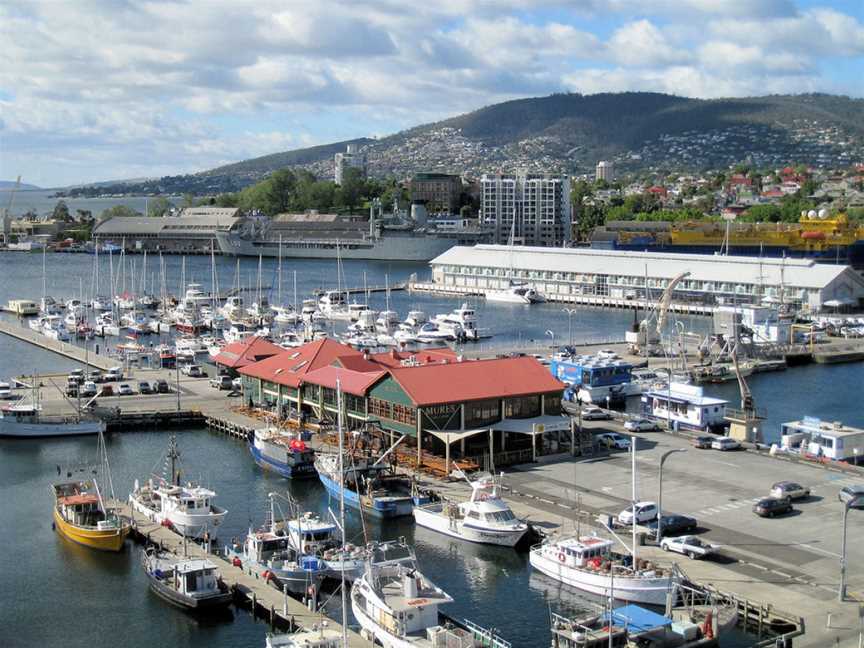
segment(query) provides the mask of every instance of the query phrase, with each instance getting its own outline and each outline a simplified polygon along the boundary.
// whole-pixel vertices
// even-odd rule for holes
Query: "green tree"
[[[173,208],[173,204],[168,199],[163,196],[159,196],[151,200],[148,200],[147,209],[147,216],[154,217],[162,217]]]
[[[70,212],[68,206],[65,201],[61,199],[57,203],[54,208],[52,212],[52,219],[63,222],[67,222],[71,221],[71,217]]]
[[[282,169],[273,173],[265,182],[264,198],[266,202],[263,211],[269,215],[273,215],[289,211],[292,204],[297,184],[297,179],[294,174],[290,169]]]
[[[216,196],[214,205],[221,207],[238,207],[239,197],[239,193],[223,193]]]
[[[352,213],[357,205],[360,204],[363,193],[364,183],[360,170],[355,168],[348,168],[343,175],[342,183],[338,192],[338,203],[346,207],[349,213]]]
[[[100,218],[104,219],[114,217],[127,217],[140,216],[140,214],[130,207],[126,205],[116,205],[103,211]]]

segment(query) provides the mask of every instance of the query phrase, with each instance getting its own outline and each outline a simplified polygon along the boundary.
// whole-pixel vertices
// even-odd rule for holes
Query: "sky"
[[[193,0],[172,2],[135,0],[4,0],[0,5],[0,178],[50,187],[86,182],[190,173],[255,156],[363,136],[383,135],[509,99],[561,92],[591,93],[642,90],[704,98],[810,92],[864,96],[864,0],[569,0],[435,0],[427,3],[404,0]]]

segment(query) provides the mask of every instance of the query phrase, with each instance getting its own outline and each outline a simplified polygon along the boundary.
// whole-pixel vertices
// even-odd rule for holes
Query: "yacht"
[[[326,317],[323,312],[319,310],[319,302],[313,299],[308,299],[303,301],[301,311],[301,319],[305,322],[320,321],[326,319]]]
[[[414,337],[419,341],[424,343],[435,342],[443,342],[456,340],[460,335],[462,331],[460,325],[448,324],[441,324],[431,321],[422,325]]]
[[[262,296],[251,305],[246,311],[249,316],[258,324],[269,324],[273,322],[273,313],[268,299]]]
[[[70,336],[66,331],[61,316],[59,315],[48,315],[43,318],[41,330],[43,335],[44,335],[50,339],[63,342],[66,342],[70,340]]]
[[[124,294],[114,296],[114,304],[118,309],[123,310],[130,310],[134,309],[136,305],[135,298],[131,294],[127,293],[122,293]]]
[[[535,289],[523,283],[519,283],[511,282],[507,288],[499,290],[489,290],[485,291],[485,297],[487,301],[494,302],[520,304],[531,304],[542,303],[546,301],[545,296]]]
[[[293,307],[289,306],[274,306],[273,310],[275,314],[274,321],[281,324],[294,324],[300,321],[302,317],[299,313],[295,311]]]
[[[319,624],[314,624],[308,629],[289,634],[267,634],[265,641],[265,648],[344,648],[342,632],[329,628],[327,620],[322,620]]]
[[[513,547],[524,537],[528,530],[527,523],[517,518],[509,507],[500,497],[498,486],[494,478],[487,474],[469,483],[473,491],[468,501],[455,504],[451,502],[435,502],[414,508],[413,514],[417,525],[460,539],[483,544],[489,544]]]
[[[331,290],[326,292],[319,298],[318,307],[321,313],[328,319],[350,319],[344,292]]]
[[[227,297],[224,305],[220,309],[221,313],[229,322],[233,323],[242,319],[244,308],[243,298],[238,295]]]
[[[122,328],[116,323],[111,312],[103,312],[96,316],[94,329],[96,334],[102,337],[109,336],[119,336]]]
[[[613,551],[613,541],[594,536],[550,538],[530,550],[529,561],[532,567],[549,577],[575,588],[597,595],[618,600],[661,606],[665,605],[667,595],[677,583],[677,577],[671,570],[663,569],[644,560],[637,560],[637,565],[633,565],[631,555],[622,555]]]
[[[275,494],[269,493],[270,509],[269,516],[264,525],[254,531],[251,527],[242,543],[235,541],[225,548],[225,555],[232,564],[253,570],[266,580],[274,580],[281,588],[286,586],[291,593],[307,595],[311,587],[317,592],[326,575],[327,568],[323,561],[314,555],[304,555],[292,545],[284,524],[276,515]]]
[[[440,326],[459,327],[460,337],[469,340],[477,340],[481,337],[477,327],[477,322],[476,311],[465,302],[460,307],[446,314],[439,314],[432,320]]]
[[[175,339],[175,349],[178,356],[194,356],[208,351],[208,345],[203,339],[195,337],[183,336]]]
[[[250,451],[256,464],[267,470],[272,470],[286,478],[294,478],[313,477],[315,473],[314,459],[315,453],[297,435],[288,433],[273,427],[264,429],[255,429],[250,442]]]
[[[403,323],[409,327],[417,329],[428,321],[428,318],[424,312],[419,310],[410,310]]]
[[[166,552],[160,552],[152,546],[142,551],[142,565],[146,574],[152,591],[167,602],[180,608],[195,611],[212,610],[226,607],[233,601],[233,595],[218,573],[217,566],[209,560],[198,558],[192,559],[179,557]]]
[[[136,481],[128,499],[131,507],[156,523],[169,525],[182,535],[190,537],[202,536],[205,531],[212,535],[216,527],[220,525],[227,513],[225,509],[215,506],[211,501],[217,496],[214,491],[192,483],[181,484],[178,462],[180,454],[176,444],[176,436],[171,434],[166,459],[170,464],[170,474],[169,479],[148,480],[143,486]]]
[[[95,311],[110,311],[112,308],[111,300],[109,298],[102,295],[97,295],[93,297],[90,303],[91,308]]]
[[[369,561],[365,572],[351,589],[351,606],[355,618],[363,629],[374,636],[385,648],[435,648],[439,646],[458,646],[462,648],[509,648],[510,644],[497,637],[494,633],[467,621],[458,622],[444,614],[439,608],[453,601],[452,597],[419,571],[415,560],[377,560],[373,557]]]
[[[385,310],[380,312],[375,322],[375,328],[378,333],[385,334],[391,334],[398,328],[400,321],[397,312],[392,310]]]

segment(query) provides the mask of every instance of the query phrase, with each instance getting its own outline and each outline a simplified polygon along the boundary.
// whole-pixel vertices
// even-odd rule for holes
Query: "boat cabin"
[[[702,387],[672,382],[667,390],[654,390],[645,392],[641,398],[643,416],[661,420],[667,420],[676,428],[706,431],[722,431],[727,425],[725,420],[727,400],[705,396]]]
[[[781,424],[781,448],[820,458],[824,457],[833,460],[855,463],[864,461],[864,429],[845,426],[840,421],[826,422],[814,417],[806,417],[802,420]]]
[[[335,524],[325,522],[313,513],[307,513],[300,517],[289,521],[287,525],[292,544],[303,553],[316,553],[323,550],[333,543],[337,528]]]
[[[583,536],[548,545],[548,550],[557,553],[557,558],[560,563],[573,567],[584,568],[609,557],[613,545],[612,541],[592,536]]]
[[[173,588],[180,594],[191,597],[202,595],[209,595],[219,591],[217,568],[215,564],[207,560],[189,560],[175,564],[172,571],[173,581]]]

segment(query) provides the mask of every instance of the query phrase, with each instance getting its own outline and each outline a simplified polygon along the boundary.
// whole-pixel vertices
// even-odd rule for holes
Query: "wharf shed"
[[[204,207],[184,208],[178,216],[150,217],[144,216],[112,217],[99,223],[93,230],[94,242],[108,242],[124,246],[127,251],[159,251],[171,253],[200,253],[209,252],[211,245],[218,249],[215,236],[217,232],[225,233],[237,231],[244,221],[237,208]]]
[[[782,302],[804,310],[819,311],[828,301],[857,306],[864,304],[864,278],[849,266],[818,263],[809,259],[794,259],[628,251],[579,248],[512,247],[501,245],[454,246],[430,262],[433,282],[444,290],[454,287],[475,289],[479,292],[506,288],[511,280],[525,281],[549,297],[564,301],[570,296],[597,296],[640,299],[646,297],[656,299],[674,277],[686,271],[691,275],[678,284],[673,296],[674,301],[712,305],[769,302]]]

